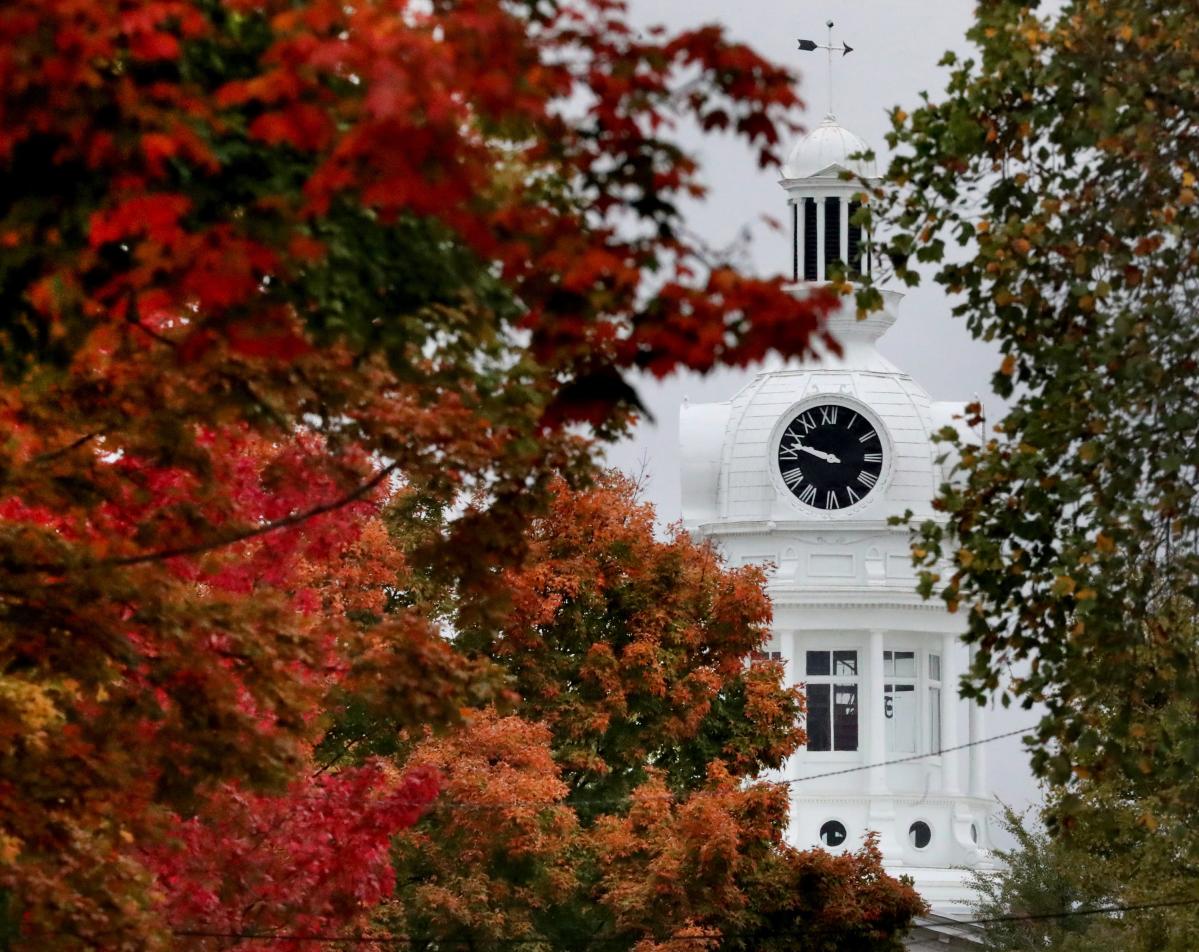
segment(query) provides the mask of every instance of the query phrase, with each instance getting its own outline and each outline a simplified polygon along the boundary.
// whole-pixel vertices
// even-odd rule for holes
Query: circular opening
[[[835,820],[831,820],[824,823],[821,827],[819,833],[820,840],[822,844],[828,847],[835,847],[844,843],[847,838],[847,830],[841,822]]]
[[[970,827],[970,832],[971,838],[973,843],[978,844],[978,830],[976,824],[972,823]]]
[[[923,821],[915,821],[909,828],[909,838],[913,846],[917,849],[923,849],[927,847],[931,841],[932,834],[929,825]]]

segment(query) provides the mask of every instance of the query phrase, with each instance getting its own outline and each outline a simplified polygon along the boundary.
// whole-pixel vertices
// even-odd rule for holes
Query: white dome
[[[872,160],[849,159],[852,154],[869,152],[869,147],[865,141],[837,123],[836,118],[830,114],[826,116],[822,123],[806,135],[794,146],[782,168],[782,178],[790,180],[810,177],[836,166],[840,170],[845,170],[866,178],[878,178],[876,163]]]

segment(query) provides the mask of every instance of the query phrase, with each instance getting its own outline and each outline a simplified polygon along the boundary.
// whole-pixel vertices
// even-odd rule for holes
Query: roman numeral
[[[797,418],[792,426],[801,425],[804,427],[803,433],[798,435],[804,435],[816,428],[816,424],[808,414],[804,414]]]
[[[810,484],[805,487],[803,492],[799,497],[800,501],[810,505],[812,505],[816,498],[816,488]]]
[[[851,415],[846,425],[846,430],[852,430],[856,424],[858,418],[856,414],[851,412]]]
[[[882,463],[882,453],[868,453],[864,455],[865,462]]]
[[[779,453],[780,460],[798,460],[798,450],[794,446],[790,447],[780,446]]]
[[[865,471],[863,471],[858,474],[857,481],[865,485],[868,489],[873,488],[877,481],[877,475]]]
[[[819,408],[822,424],[835,424],[837,415],[837,406],[823,406]]]
[[[855,491],[852,486],[846,486],[846,491],[851,505],[860,501],[860,498]]]
[[[867,442],[872,439],[877,438],[877,433],[872,429],[865,434],[859,438],[859,443],[863,443]]]
[[[825,509],[832,509],[841,508],[835,490],[829,490],[826,495],[826,502]]]
[[[783,472],[782,474],[785,484],[791,489],[795,489],[803,480],[803,476],[801,468],[797,467]]]

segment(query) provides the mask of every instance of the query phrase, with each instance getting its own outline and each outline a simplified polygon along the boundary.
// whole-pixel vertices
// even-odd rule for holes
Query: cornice
[[[783,593],[768,589],[772,604],[776,607],[827,608],[832,609],[886,609],[947,616],[951,614],[943,603],[922,600],[918,601],[900,600],[894,597],[879,597],[874,593],[859,590],[838,593],[839,597],[831,597],[826,591],[806,598],[802,593]]]
[[[854,521],[839,521],[835,519],[724,521],[699,523],[691,529],[708,537],[723,535],[777,535],[783,532],[804,535],[828,534],[833,532],[878,533],[908,534],[909,526],[892,526],[885,518]],[[919,516],[923,519],[933,516]]]
[[[791,801],[803,801],[805,805],[826,803],[840,806],[849,804],[866,805],[873,803],[884,803],[888,805],[908,808],[933,806],[950,807],[963,804],[989,811],[1001,805],[998,799],[964,794],[955,796],[942,794],[923,796],[887,794],[872,794],[843,795],[839,793],[802,793],[792,784]]]

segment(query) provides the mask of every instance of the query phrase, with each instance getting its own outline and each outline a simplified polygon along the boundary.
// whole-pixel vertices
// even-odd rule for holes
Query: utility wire
[[[173,934],[179,937],[233,939],[252,941],[302,941],[351,944],[375,943],[410,946],[419,943],[437,948],[474,948],[475,939],[419,939],[391,934],[338,935],[318,932],[302,933],[175,930]],[[961,920],[945,917],[944,926],[968,926],[1063,919],[1078,916],[1113,914],[1183,906],[1199,905],[1199,898],[1177,898],[1134,903],[1082,908],[1045,913],[1022,914]],[[713,943],[731,939],[768,939],[789,937],[792,933],[776,931],[724,932],[718,936],[681,936],[656,939],[664,943]],[[484,941],[489,944],[515,945],[548,944],[552,941],[543,937],[492,937]],[[593,948],[618,943],[624,945],[631,941],[628,937],[596,939],[585,942],[581,948]]]
[[[1033,731],[1036,726],[1029,726],[926,753],[832,770],[790,779],[762,781],[761,786],[789,787],[796,784],[916,761],[974,747]],[[488,803],[474,803],[434,799],[433,801],[411,801],[410,805],[436,807],[474,811],[514,807],[547,808],[557,806],[607,806],[623,804],[632,798],[630,794],[624,797],[582,798],[565,801],[530,801],[512,800],[492,801]],[[651,795],[645,794],[637,798],[644,800],[668,800],[677,799],[677,795],[673,793]],[[395,800],[389,802],[402,803],[406,801]]]
[[[1035,729],[1034,725],[949,747],[940,748],[936,751],[908,756],[869,764],[861,765],[780,781],[771,781],[779,785],[787,785],[836,776],[898,764],[916,761],[950,752],[958,751],[1029,732]]]

